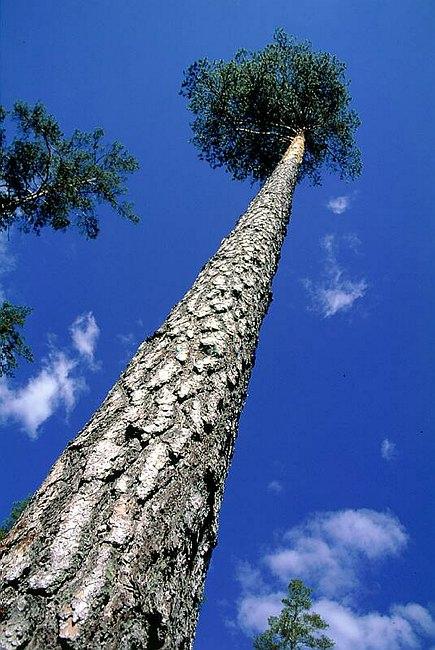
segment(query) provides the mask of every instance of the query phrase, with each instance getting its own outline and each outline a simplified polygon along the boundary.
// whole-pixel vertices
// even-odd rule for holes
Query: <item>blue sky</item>
[[[201,56],[229,58],[238,47],[262,48],[278,25],[347,61],[353,99],[363,123],[358,136],[364,163],[363,176],[350,185],[328,175],[319,189],[304,183],[296,190],[292,220],[274,287],[274,300],[262,329],[258,353],[222,508],[218,545],[209,570],[195,650],[249,649],[252,636],[276,608],[287,580],[297,574],[314,588],[318,608],[328,620],[339,650],[435,648],[433,544],[434,445],[432,413],[434,375],[433,316],[434,186],[434,44],[435,6],[431,0],[298,0],[127,0],[62,0],[2,0],[1,103],[9,107],[16,99],[44,102],[66,131],[104,126],[108,140],[119,139],[140,161],[141,169],[130,182],[130,194],[143,221],[137,227],[102,208],[100,239],[88,243],[76,233],[43,233],[39,238],[14,232],[0,243],[1,294],[16,303],[35,307],[25,332],[37,359],[0,386],[0,518],[8,513],[11,503],[36,489],[63,448],[90,417],[140,342],[159,325],[243,211],[256,189],[202,163],[189,143],[189,116],[178,93],[184,68]]]

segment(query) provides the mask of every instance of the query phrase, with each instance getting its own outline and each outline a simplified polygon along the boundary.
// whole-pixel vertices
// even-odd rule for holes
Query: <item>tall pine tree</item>
[[[245,213],[160,328],[143,343],[94,416],[64,452],[2,545],[0,601],[4,618],[0,624],[0,644],[7,648],[138,648],[180,650],[191,648],[205,575],[216,538],[218,514],[255,353],[260,327],[270,302],[272,284],[288,222],[293,192],[298,180],[307,175],[318,183],[320,165],[326,165],[350,178],[360,172],[359,155],[353,139],[359,118],[349,109],[350,99],[343,64],[330,54],[314,52],[308,43],[299,44],[280,31],[268,47],[255,53],[240,52],[229,62],[200,60],[187,70],[182,90],[195,117],[193,124],[194,140],[202,156],[214,166],[224,165],[234,177],[266,181]]]

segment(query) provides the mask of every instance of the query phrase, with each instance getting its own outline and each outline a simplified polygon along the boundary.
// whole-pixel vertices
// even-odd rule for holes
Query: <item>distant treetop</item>
[[[279,615],[270,617],[268,621],[269,625],[268,629],[254,639],[254,650],[300,650],[308,648],[326,650],[333,648],[336,644],[322,632],[330,626],[316,613],[311,611],[312,603],[311,595],[313,591],[299,579],[292,579],[288,587],[288,594],[282,601],[284,607]]]
[[[331,54],[313,51],[309,42],[299,42],[278,28],[271,44],[256,52],[239,50],[231,61],[200,59],[187,68],[180,93],[188,99],[188,107],[194,115],[192,126],[194,136],[192,141],[200,151],[200,157],[215,167],[224,166],[235,179],[263,180],[270,175],[294,136],[303,131],[305,135],[305,154],[299,177],[309,176],[314,183],[320,183],[320,167],[326,165],[332,172],[339,172],[341,178],[353,178],[361,172],[360,153],[355,143],[354,133],[360,122],[356,112],[349,107],[351,100],[345,75],[345,65]]]

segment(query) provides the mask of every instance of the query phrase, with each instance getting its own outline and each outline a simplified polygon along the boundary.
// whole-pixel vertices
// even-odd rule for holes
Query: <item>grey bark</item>
[[[253,364],[260,326],[271,300],[271,285],[277,266],[290,212],[291,199],[304,149],[304,135],[295,136],[281,162],[182,300],[176,306],[158,331],[143,343],[96,413],[61,456],[12,531],[0,546],[0,647],[9,649],[95,648],[114,649],[187,650],[192,646],[198,610],[208,563],[216,540],[218,514],[242,408]]]

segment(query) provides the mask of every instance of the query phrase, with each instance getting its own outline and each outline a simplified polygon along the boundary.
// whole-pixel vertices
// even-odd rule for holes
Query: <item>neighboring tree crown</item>
[[[29,307],[16,306],[6,301],[0,307],[0,376],[12,376],[18,364],[17,360],[17,356],[21,356],[29,361],[33,360],[32,352],[25,342],[17,328],[23,326],[27,316],[31,311]]]
[[[310,611],[312,604],[311,596],[312,590],[304,585],[301,580],[294,579],[289,584],[287,597],[282,600],[284,607],[279,616],[268,618],[269,628],[254,640],[254,650],[296,650],[308,648],[313,648],[324,650],[334,647],[334,642],[325,635],[318,636],[318,631],[324,630],[330,626],[317,614]]]
[[[355,143],[354,133],[360,122],[358,116],[349,106],[351,100],[345,75],[345,65],[331,54],[313,51],[309,42],[298,43],[281,29],[275,32],[273,42],[260,51],[252,52],[240,49],[231,61],[200,59],[187,68],[180,93],[188,99],[188,107],[195,116],[192,126],[194,136],[192,141],[200,151],[200,157],[215,167],[224,166],[235,179],[263,180],[270,175],[294,136],[302,131],[305,135],[305,154],[300,170],[300,177],[308,175],[315,184],[320,182],[320,167],[324,164],[343,178],[355,178],[361,171],[360,153]]]
[[[44,226],[50,226],[56,230],[66,230],[73,220],[85,236],[92,239],[98,235],[99,224],[96,212],[96,204],[106,201],[119,214],[134,222],[139,221],[131,204],[120,199],[126,190],[125,181],[127,174],[139,168],[137,162],[119,142],[107,146],[103,142],[104,131],[99,128],[89,134],[76,130],[70,138],[65,138],[57,122],[40,103],[30,106],[23,102],[16,102],[10,113],[0,106],[0,231],[6,230],[16,223],[24,230],[39,233]],[[10,144],[6,143],[5,119],[10,114],[16,125],[14,137]]]
[[[96,238],[99,232],[99,221],[96,212],[97,204],[106,202],[119,214],[135,223],[139,221],[131,203],[121,200],[126,191],[125,183],[127,175],[138,168],[138,163],[118,141],[108,145],[103,143],[104,132],[101,128],[87,134],[76,129],[70,138],[65,138],[56,120],[49,114],[41,103],[30,106],[23,102],[17,102],[9,113],[0,105],[0,232],[8,230],[12,225],[17,225],[25,232],[39,233],[43,227],[50,226],[55,230],[65,230],[75,223],[81,233],[90,239]],[[19,356],[32,360],[32,354],[16,327],[22,327],[30,309],[4,302],[0,309],[0,375],[12,376]],[[6,139],[6,124],[12,127],[13,138],[8,145]],[[8,116],[12,118],[12,124],[5,122]]]

